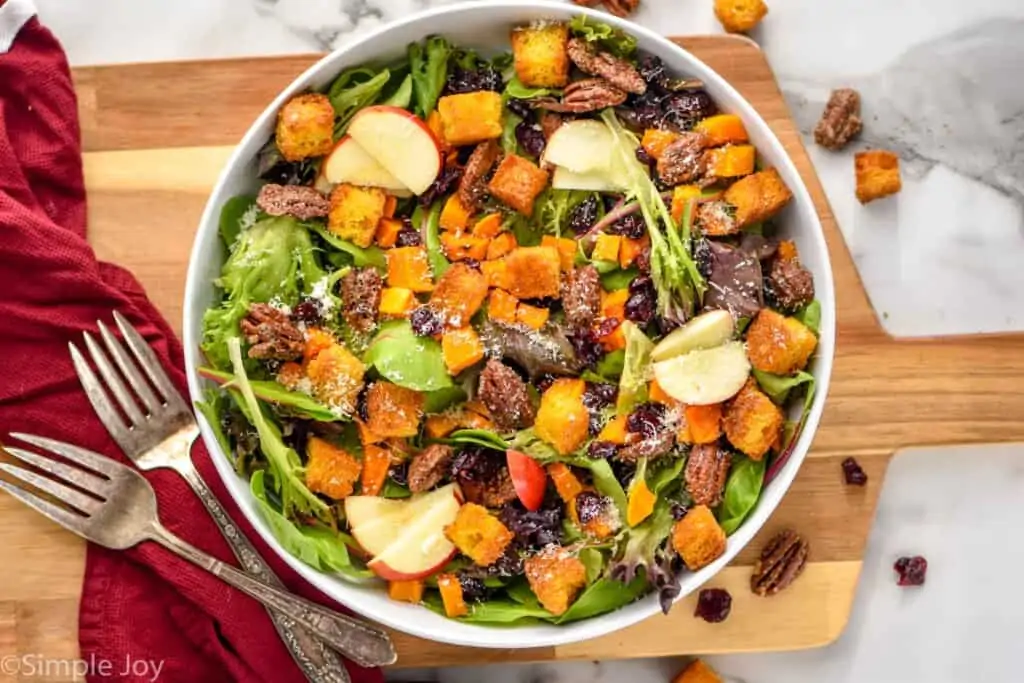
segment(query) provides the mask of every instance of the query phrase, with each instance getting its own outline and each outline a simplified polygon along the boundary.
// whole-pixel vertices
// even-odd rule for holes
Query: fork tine
[[[7,446],[4,450],[16,458],[79,488],[98,496],[106,496],[111,487],[109,480],[88,471],[27,450]]]
[[[87,332],[83,334],[87,349],[105,382],[108,389],[113,395],[133,426],[139,426],[145,422],[145,418],[142,414],[121,378],[91,334]]]
[[[112,404],[101,383],[74,343],[69,343],[69,349],[76,372],[90,402],[101,421],[123,450],[129,451],[131,439],[128,427]]]
[[[56,440],[30,434],[11,432],[11,436],[19,440],[33,445],[45,451],[53,452],[81,465],[86,468],[112,478],[120,474],[125,470],[130,468],[107,457],[89,450]]]
[[[95,513],[102,505],[99,501],[47,477],[38,474],[29,470],[6,463],[0,463],[0,470],[18,479],[52,495],[67,504],[87,515]]]
[[[58,524],[86,538],[85,528],[86,518],[54,504],[7,482],[0,481],[0,490],[4,491]]]
[[[153,350],[133,326],[118,311],[114,311],[113,316],[118,327],[131,350],[147,375],[167,402],[181,409],[188,410],[184,400],[163,369]]]
[[[122,375],[127,379],[129,385],[139,397],[146,407],[150,414],[154,414],[161,403],[154,394],[146,381],[139,372],[136,365],[128,356],[123,346],[102,321],[97,321],[101,337],[107,350],[113,358]]]

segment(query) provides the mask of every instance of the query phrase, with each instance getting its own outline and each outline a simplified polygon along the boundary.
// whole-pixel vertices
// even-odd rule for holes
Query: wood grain
[[[1004,416],[1024,413],[1024,338],[1018,335],[894,341],[882,331],[764,56],[751,41],[732,37],[682,38],[679,42],[725,76],[765,116],[798,167],[818,208],[831,254],[837,293],[838,346],[829,400],[809,457],[788,494],[757,538],[712,582],[733,592],[734,612],[724,624],[709,625],[692,617],[694,596],[682,601],[669,617],[657,617],[597,641],[537,650],[479,650],[430,643],[395,633],[402,667],[571,658],[614,658],[813,647],[835,640],[847,621],[869,529],[888,462],[895,449],[909,445],[1024,440],[1024,422],[1007,422]],[[280,58],[88,68],[76,70],[89,200],[90,239],[99,257],[131,268],[175,327],[180,328],[184,273],[193,234],[209,191],[234,143],[277,92],[316,59],[314,55]],[[75,628],[85,545],[5,496],[0,498],[0,542],[11,549],[9,561],[0,564],[0,655],[14,651],[60,657],[76,652]],[[769,599],[755,598],[747,587],[751,565],[767,537],[787,525],[799,530],[811,541],[811,560],[804,576],[783,594]],[[845,487],[838,462],[855,454],[870,476],[866,488]]]

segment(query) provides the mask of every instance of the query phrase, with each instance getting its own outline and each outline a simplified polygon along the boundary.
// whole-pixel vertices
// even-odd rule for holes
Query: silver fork
[[[8,482],[0,480],[0,488],[50,519],[88,540],[110,549],[125,550],[150,539],[204,569],[259,601],[266,606],[289,616],[293,621],[341,652],[355,652],[361,659],[352,658],[366,667],[393,662],[394,653],[384,632],[305,599],[269,585],[205,553],[167,530],[159,520],[156,496],[149,482],[135,470],[92,451],[59,441],[23,433],[11,433],[13,437],[52,455],[62,456],[79,467],[24,449],[7,446],[3,449],[12,456],[52,477],[8,463],[0,462],[1,471],[48,494],[68,507],[58,505]]]
[[[188,482],[207,508],[245,570],[266,584],[283,589],[283,585],[242,532],[237,528],[199,474],[190,457],[190,449],[199,432],[194,416],[161,367],[154,353],[142,337],[118,312],[113,316],[129,350],[125,348],[102,322],[97,322],[106,354],[90,334],[84,334],[85,345],[103,380],[98,378],[75,345],[69,344],[76,371],[93,407],[111,435],[130,459],[142,470],[169,468],[175,470]],[[283,640],[309,680],[330,683],[349,680],[344,664],[321,641],[297,626],[294,619],[287,614],[271,609],[270,616]],[[342,617],[353,630],[347,648],[340,651],[365,667],[394,663],[395,654],[387,633],[352,618]],[[127,421],[121,417],[107,393],[112,394]],[[120,372],[114,369],[107,352]]]

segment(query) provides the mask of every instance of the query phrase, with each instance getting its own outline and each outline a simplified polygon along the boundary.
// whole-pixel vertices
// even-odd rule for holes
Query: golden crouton
[[[787,204],[793,196],[775,169],[767,169],[747,176],[734,183],[724,192],[723,201],[707,202],[699,205],[697,211],[697,221],[704,234],[716,236],[733,234],[750,225],[770,218]]]
[[[418,434],[420,420],[423,413],[424,397],[422,393],[383,380],[370,385],[366,395],[367,427],[371,433],[384,437],[408,437]]]
[[[478,91],[445,96],[438,101],[438,109],[446,142],[454,146],[468,145],[500,137],[502,132],[502,103],[500,94],[492,91]]]
[[[308,461],[305,474],[306,484],[310,490],[327,496],[339,501],[352,494],[355,482],[359,479],[362,469],[362,463],[343,449],[317,437],[311,437],[307,444]]]
[[[705,663],[698,659],[693,661],[677,676],[673,679],[672,683],[723,683],[723,679]]]
[[[768,12],[768,8],[763,0],[714,0],[714,13],[726,31],[733,33],[743,33],[748,32],[754,28]]]
[[[488,293],[488,285],[486,277],[478,270],[463,263],[454,263],[441,277],[435,287],[430,299],[433,308],[442,314],[447,324],[457,328],[468,325],[472,316],[480,309]]]
[[[560,297],[560,259],[558,250],[554,247],[536,246],[538,247],[518,247],[504,258],[505,266],[501,282],[514,296],[520,299],[551,297],[556,298]]]
[[[696,571],[706,566],[722,555],[725,551],[727,542],[725,533],[718,523],[710,509],[705,505],[699,505],[690,509],[683,518],[675,523],[672,533],[672,544],[689,570]]]
[[[569,27],[564,23],[538,23],[529,26],[516,28],[512,31],[511,40],[516,75],[525,86],[537,88],[562,88],[568,83],[570,63],[567,50],[569,35]]]
[[[769,450],[781,441],[784,416],[780,408],[765,394],[760,390],[756,382],[751,378],[736,396],[726,402],[722,418],[722,427],[729,442],[736,448],[754,460],[760,461]]]
[[[342,414],[349,415],[355,412],[358,395],[362,388],[365,368],[362,362],[342,345],[332,344],[316,353],[307,363],[306,373],[310,380],[313,396],[326,405]]]
[[[586,584],[586,568],[578,558],[573,556],[564,548],[549,546],[536,555],[524,560],[524,571],[530,587],[544,608],[555,615],[561,615],[566,612],[578,593]]]
[[[275,142],[285,160],[292,162],[311,157],[324,156],[332,150],[335,112],[328,98],[322,94],[312,93],[293,97],[282,107],[278,114]]]
[[[469,557],[479,566],[489,566],[499,559],[514,538],[514,534],[504,526],[502,522],[488,512],[483,506],[473,503],[467,503],[461,506],[454,522],[445,528],[445,535],[463,554]]]
[[[488,185],[488,190],[490,194],[522,214],[528,216],[532,215],[534,200],[544,190],[548,183],[548,173],[529,160],[510,153],[502,159]]]
[[[583,396],[586,389],[586,382],[581,379],[560,378],[556,380],[542,395],[534,427],[538,437],[551,445],[561,454],[569,454],[581,446],[588,436],[589,420],[589,413],[583,401]]]
[[[346,184],[339,184],[330,194],[330,208],[328,218],[328,229],[337,236],[364,248],[369,247],[373,241],[379,222],[384,215],[387,196],[383,189],[377,188],[367,188]]]
[[[817,344],[817,338],[811,330],[796,318],[786,317],[768,308],[761,311],[750,325],[747,332],[748,356],[753,366],[760,371],[781,375],[788,375],[805,367]]]
[[[856,196],[861,203],[865,204],[873,200],[897,193],[901,190],[901,181],[898,156],[891,152],[883,150],[872,150],[855,154]]]

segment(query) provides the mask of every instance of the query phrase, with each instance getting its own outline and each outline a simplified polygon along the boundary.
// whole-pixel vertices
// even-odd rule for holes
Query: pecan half
[[[684,474],[687,489],[695,504],[716,507],[721,501],[731,461],[731,455],[716,443],[695,445],[689,455]]]
[[[559,114],[547,111],[542,111],[538,118],[541,129],[546,141],[549,140],[554,133],[564,122],[563,117]]]
[[[766,290],[771,293],[778,308],[784,311],[795,311],[811,302],[814,298],[814,284],[812,274],[795,259],[787,259],[775,258],[771,265],[766,282]]]
[[[751,578],[751,591],[760,596],[771,596],[788,587],[802,572],[806,564],[810,544],[794,531],[787,529],[780,532],[767,544],[754,568]]]
[[[566,113],[585,113],[619,105],[626,101],[627,93],[601,78],[593,78],[576,81],[569,84],[564,90],[561,102],[551,98],[537,98],[531,101],[532,107],[545,109],[550,111]]]
[[[453,447],[443,444],[432,444],[411,459],[408,469],[408,484],[410,491],[415,493],[427,491],[435,487],[445,476],[449,471],[453,455]]]
[[[647,88],[646,84],[636,67],[624,60],[602,51],[598,51],[585,41],[578,38],[573,38],[568,41],[567,50],[569,58],[581,70],[589,75],[601,77],[617,88],[628,93],[644,94]]]
[[[341,287],[343,302],[343,314],[346,321],[356,331],[366,333],[373,329],[376,324],[383,290],[383,280],[375,268],[367,267],[365,268],[355,268],[345,275],[341,283]]]
[[[304,336],[292,323],[288,316],[280,310],[266,303],[255,303],[250,306],[247,317],[240,322],[240,328],[249,346],[248,357],[259,359],[293,360],[302,356],[304,345]]]
[[[631,434],[627,439],[627,444],[619,449],[617,456],[620,460],[632,463],[636,463],[638,459],[643,457],[653,460],[671,452],[675,444],[676,434],[670,429],[662,429],[653,435],[636,439],[640,434]]]
[[[513,369],[494,359],[489,359],[480,375],[478,386],[478,396],[487,408],[500,431],[511,431],[532,426],[536,416],[536,411],[530,398],[526,384]]]
[[[561,292],[565,318],[571,329],[578,330],[589,329],[600,312],[601,285],[598,272],[594,266],[589,265],[573,269],[567,273],[562,283]]]
[[[701,133],[690,132],[681,134],[678,138],[664,149],[657,162],[657,172],[662,181],[669,185],[676,185],[692,181],[704,173],[703,152],[708,140],[705,135]]]
[[[477,145],[468,159],[458,186],[458,195],[461,202],[465,207],[471,210],[476,209],[486,193],[487,176],[496,163],[500,155],[500,148],[495,140],[488,140]]]
[[[330,206],[328,199],[313,187],[289,185],[269,184],[262,186],[255,202],[259,208],[271,216],[281,216],[288,215],[303,220],[327,216]]]
[[[860,117],[860,96],[856,90],[845,88],[832,91],[821,118],[814,131],[815,142],[820,145],[831,150],[840,150],[854,137],[862,130],[862,121]]]
[[[626,17],[632,14],[637,8],[639,4],[639,0],[606,0],[604,3],[609,12],[619,17]]]

